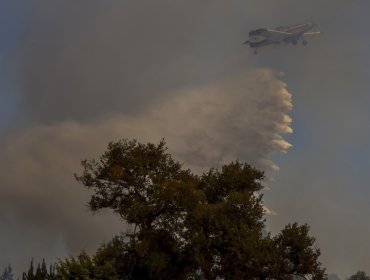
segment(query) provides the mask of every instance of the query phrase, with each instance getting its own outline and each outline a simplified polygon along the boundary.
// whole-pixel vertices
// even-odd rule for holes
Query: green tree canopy
[[[140,143],[134,140],[123,140],[110,143],[106,152],[97,160],[82,160],[83,171],[81,175],[76,175],[76,179],[93,192],[88,206],[94,212],[104,208],[111,209],[126,221],[132,228],[101,247],[92,259],[83,254],[77,259],[72,259],[60,264],[58,269],[65,275],[78,271],[82,275],[93,273],[97,279],[283,279],[292,279],[296,276],[313,279],[325,279],[324,270],[319,262],[320,250],[315,247],[315,239],[309,236],[309,226],[296,224],[288,225],[275,238],[264,232],[264,211],[261,193],[264,173],[247,164],[235,162],[223,166],[220,170],[214,168],[199,176],[186,169],[167,152],[165,142],[161,141],[158,145]],[[99,278],[99,271],[104,271],[107,278]]]

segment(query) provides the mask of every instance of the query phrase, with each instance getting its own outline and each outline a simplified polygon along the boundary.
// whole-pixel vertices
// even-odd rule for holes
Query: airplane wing
[[[317,31],[319,32],[308,32],[301,34],[304,36],[312,36],[321,34],[321,32]]]
[[[291,33],[294,33],[307,27],[308,26],[312,26],[313,28],[314,24],[312,22],[308,22],[308,23],[301,24],[289,26],[283,27],[282,28],[283,31]]]
[[[282,35],[286,35],[288,36],[292,34],[292,33],[287,32],[278,30],[270,29],[265,29],[270,33]]]

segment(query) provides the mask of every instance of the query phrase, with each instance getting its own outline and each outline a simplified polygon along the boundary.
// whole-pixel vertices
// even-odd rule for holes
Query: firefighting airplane
[[[262,28],[249,32],[249,39],[242,44],[249,44],[250,48],[254,48],[254,53],[257,54],[258,48],[274,44],[289,44],[296,45],[300,39],[305,47],[308,43],[306,37],[320,34],[320,31],[311,31],[317,26],[313,23],[308,21],[308,23],[290,26],[282,27],[278,27],[274,29]]]

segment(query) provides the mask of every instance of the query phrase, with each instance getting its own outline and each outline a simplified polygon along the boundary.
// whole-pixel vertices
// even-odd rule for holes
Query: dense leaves
[[[205,279],[291,279],[295,276],[325,279],[324,270],[318,260],[320,251],[314,247],[316,240],[308,235],[309,227],[295,224],[287,226],[279,235],[272,237],[264,231],[264,214],[261,191],[264,174],[249,165],[236,162],[224,166],[219,170],[213,169],[200,176],[196,175],[185,169],[167,153],[164,140],[157,145],[139,143],[135,141],[122,140],[108,145],[108,149],[99,160],[82,161],[83,173],[75,178],[94,192],[89,203],[91,211],[97,211],[104,208],[110,208],[136,229],[116,238],[99,249],[91,264],[73,259],[66,263],[71,269],[71,263],[78,263],[92,271],[98,267],[111,275],[112,279]]]
[[[219,170],[214,168],[202,175],[196,175],[185,169],[167,153],[164,141],[157,144],[142,144],[135,141],[124,140],[109,144],[107,150],[98,160],[82,161],[83,171],[81,175],[76,175],[76,179],[93,192],[88,205],[93,212],[106,208],[111,209],[126,221],[131,227],[127,232],[105,244],[91,257],[83,252],[76,258],[69,258],[58,263],[47,272],[45,262],[34,271],[32,263],[28,272],[23,275],[23,280],[44,279],[108,279],[112,280],[125,279],[283,279],[327,279],[318,259],[320,252],[315,246],[315,239],[309,236],[309,229],[308,225],[289,224],[275,238],[266,233],[261,191],[264,174],[250,165],[234,162],[224,166]]]
[[[308,236],[309,230],[308,225],[299,226],[295,222],[294,224],[286,226],[279,235],[274,238],[275,244],[282,262],[280,265],[283,269],[283,273],[287,274],[300,275],[302,276],[311,274],[313,275],[312,279],[323,279],[324,273],[320,266],[320,263],[316,261],[320,255],[320,250],[315,247],[315,238]]]

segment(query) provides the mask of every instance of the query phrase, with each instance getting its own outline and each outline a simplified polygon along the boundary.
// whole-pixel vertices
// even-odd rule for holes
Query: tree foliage
[[[349,278],[348,280],[370,280],[370,277],[366,275],[367,274],[363,271],[358,271],[358,272],[350,277]]]
[[[94,212],[104,208],[109,208],[122,217],[134,229],[102,246],[91,261],[93,263],[78,261],[85,267],[91,267],[88,271],[94,271],[94,266],[109,272],[114,279],[188,279],[200,277],[207,279],[291,279],[295,276],[308,277],[312,279],[325,279],[324,270],[319,262],[320,250],[315,247],[315,239],[309,236],[309,229],[308,225],[289,224],[275,237],[264,234],[264,212],[260,193],[264,173],[249,165],[236,162],[225,165],[220,169],[212,169],[200,176],[186,169],[169,154],[164,141],[156,145],[150,143],[144,144],[135,141],[123,140],[118,142],[110,143],[106,152],[98,160],[82,161],[83,173],[76,176],[77,180],[94,192],[89,202],[90,209]]]
[[[225,165],[220,169],[212,169],[201,175],[197,175],[186,169],[168,153],[164,140],[157,145],[149,143],[143,144],[136,141],[122,140],[108,145],[107,151],[97,160],[82,160],[83,171],[81,175],[76,175],[76,179],[93,192],[88,205],[93,212],[106,208],[111,209],[129,224],[131,228],[100,247],[92,258],[83,251],[77,258],[71,257],[58,263],[47,272],[45,261],[34,271],[32,262],[28,272],[23,275],[23,280],[44,279],[108,279],[112,280],[125,279],[276,279],[327,279],[318,259],[321,251],[315,247],[315,239],[309,235],[308,225],[289,224],[277,235],[273,237],[266,231],[261,191],[264,173],[247,164],[236,162]]]
[[[274,239],[275,247],[277,248],[280,261],[279,266],[282,270],[282,273],[286,275],[294,275],[304,277],[307,275],[311,275],[311,279],[322,279],[324,275],[321,265],[318,261],[320,254],[320,250],[315,247],[315,238],[309,236],[309,228],[307,224],[300,226],[296,223],[286,226]]]
[[[24,272],[22,276],[22,280],[54,280],[58,279],[56,274],[55,271],[55,266],[51,265],[48,270],[44,259],[40,265],[40,263],[38,264],[36,269],[34,269],[33,260],[32,260],[30,264],[30,266],[27,272]]]

